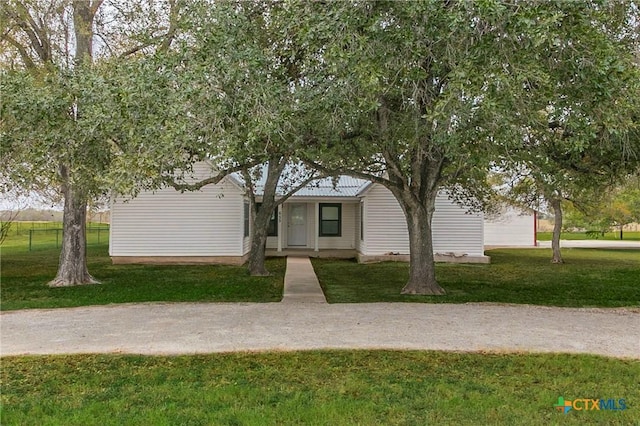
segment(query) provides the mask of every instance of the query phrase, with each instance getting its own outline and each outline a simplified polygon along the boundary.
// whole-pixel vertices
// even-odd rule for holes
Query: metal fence
[[[11,225],[9,233],[11,235],[20,235],[25,236],[29,234],[31,230],[48,230],[53,229],[62,228],[62,222],[40,221],[28,221],[24,222],[20,221],[14,221]]]
[[[62,222],[48,221],[15,221],[10,224],[9,235],[20,235],[27,236],[31,230],[47,230],[62,229],[63,227]],[[87,222],[87,229],[94,228],[104,228],[109,226],[109,223],[91,222]]]
[[[33,228],[28,230],[28,246],[30,251],[40,248],[50,248],[54,247],[58,248],[61,246],[63,237],[63,228],[43,228]],[[87,245],[98,245],[108,242],[109,236],[109,227],[101,226],[102,227],[87,226],[86,233]]]

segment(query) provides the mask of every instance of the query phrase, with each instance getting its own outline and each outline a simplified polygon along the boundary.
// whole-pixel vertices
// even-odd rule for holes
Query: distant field
[[[53,229],[62,227],[62,222],[56,221],[15,221],[10,224],[10,228],[9,235],[23,235],[28,234],[29,230],[34,229]]]
[[[561,235],[561,239],[568,240],[585,240],[589,239],[612,240],[620,240],[619,230],[615,232],[608,232],[603,235],[599,234],[588,234],[585,232],[563,233]],[[631,241],[640,241],[640,232],[636,231],[625,231],[623,234],[623,239]],[[541,241],[550,241],[552,238],[552,232],[537,232],[537,239]]]

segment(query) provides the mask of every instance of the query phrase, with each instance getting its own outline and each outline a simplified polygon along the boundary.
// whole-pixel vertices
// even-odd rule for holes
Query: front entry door
[[[288,227],[288,246],[306,246],[307,242],[306,234],[307,228],[306,224],[307,212],[306,204],[289,204]]]

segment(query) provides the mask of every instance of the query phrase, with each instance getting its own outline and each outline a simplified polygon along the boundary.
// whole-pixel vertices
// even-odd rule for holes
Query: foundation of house
[[[286,249],[279,251],[269,248],[266,252],[266,257],[303,257],[349,259],[355,259],[360,263],[373,263],[389,261],[404,262],[409,262],[409,254],[363,255],[352,249],[328,249],[316,251],[312,249]],[[243,265],[248,259],[248,255],[242,256],[111,256],[112,264],[142,264],[175,265],[220,264],[225,265]],[[491,261],[489,256],[470,256],[465,254],[451,253],[437,253],[433,256],[436,262],[449,263],[472,263],[487,264]]]
[[[356,258],[357,254],[356,250],[352,249],[322,249],[318,251],[311,249],[302,249],[288,248],[280,251],[273,249],[267,249],[266,254],[267,257],[301,256],[319,258],[328,258],[351,259]]]
[[[211,264],[236,265],[242,265],[247,261],[248,255],[243,256],[112,256],[111,259],[113,264],[146,264],[169,265],[188,265]]]
[[[444,263],[475,263],[486,264],[490,263],[490,256],[470,256],[465,254],[447,253],[435,253],[434,258],[435,262]],[[409,254],[396,254],[374,255],[366,255],[358,254],[357,259],[359,263],[372,263],[390,261],[405,262],[409,262]]]

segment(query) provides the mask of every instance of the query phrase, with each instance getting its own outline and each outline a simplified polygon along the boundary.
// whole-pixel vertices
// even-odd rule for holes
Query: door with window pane
[[[306,204],[289,204],[287,241],[289,246],[307,246],[307,208]]]

